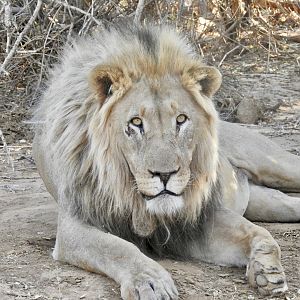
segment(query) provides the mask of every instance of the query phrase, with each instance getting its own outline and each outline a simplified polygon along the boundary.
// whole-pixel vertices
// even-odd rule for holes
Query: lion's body
[[[131,242],[138,246],[143,252],[167,256],[203,259],[216,263],[240,265],[248,264],[248,276],[251,284],[260,288],[263,293],[284,291],[286,287],[285,279],[279,259],[280,251],[276,243],[266,231],[250,223],[240,216],[245,214],[251,220],[282,221],[300,221],[300,200],[268,188],[276,188],[283,191],[300,192],[300,160],[264,138],[236,125],[223,122],[218,126],[218,118],[210,98],[220,86],[221,77],[215,69],[204,65],[183,38],[167,27],[139,29],[130,26],[122,29],[117,27],[81,41],[65,51],[61,64],[54,69],[49,84],[35,118],[44,123],[36,132],[33,148],[38,169],[48,190],[59,204],[59,222],[54,257],[95,272],[103,272],[120,283],[123,297],[127,299],[169,299],[175,299],[177,293],[172,281],[166,271],[139,251]],[[269,248],[270,258],[270,266],[262,265],[259,275],[264,277],[266,284],[259,284],[254,262],[262,263],[259,252],[263,249]],[[268,268],[272,265],[276,270],[269,279]],[[269,196],[277,200],[276,204],[268,203]],[[258,197],[264,205],[265,209],[259,209]]]

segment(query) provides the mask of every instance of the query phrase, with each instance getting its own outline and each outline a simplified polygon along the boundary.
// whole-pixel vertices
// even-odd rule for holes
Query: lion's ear
[[[119,68],[105,65],[99,65],[94,68],[91,72],[89,76],[89,83],[91,88],[97,95],[100,101],[101,105],[105,102],[105,100],[111,96],[113,94],[114,88],[117,88],[117,86],[123,76],[123,72]]]
[[[200,85],[202,93],[209,97],[211,97],[217,92],[221,85],[222,81],[222,76],[218,69],[214,67],[207,66],[203,66],[203,67],[192,68],[189,72],[190,76]]]

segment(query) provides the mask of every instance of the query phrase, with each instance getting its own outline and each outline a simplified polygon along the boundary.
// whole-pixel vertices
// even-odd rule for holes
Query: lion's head
[[[57,106],[57,112],[60,116],[58,125],[52,135],[58,150],[59,167],[69,171],[65,181],[65,192],[75,199],[76,206],[86,219],[102,218],[107,219],[109,214],[120,215],[132,215],[134,227],[138,227],[142,224],[153,224],[156,220],[178,216],[191,221],[196,219],[208,197],[216,178],[218,159],[217,114],[210,98],[218,89],[221,83],[221,75],[215,68],[205,66],[187,44],[187,41],[170,28],[153,26],[145,28],[114,28],[78,45],[65,56],[64,63],[70,67],[69,73],[75,76],[74,82],[62,103],[62,107]],[[99,51],[98,57],[94,51]]]

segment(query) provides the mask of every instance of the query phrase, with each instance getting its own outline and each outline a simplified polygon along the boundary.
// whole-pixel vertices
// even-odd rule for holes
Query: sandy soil
[[[95,274],[90,273],[69,265],[54,261],[51,256],[55,240],[57,209],[56,204],[47,192],[38,174],[31,157],[31,145],[20,143],[9,147],[11,160],[14,164],[14,171],[11,164],[7,162],[7,155],[1,151],[0,162],[0,289],[0,299],[4,300],[9,299],[120,299],[119,289],[118,285],[108,278]],[[223,267],[197,262],[181,262],[168,260],[160,262],[173,276],[179,289],[181,299],[273,299],[260,297],[245,281],[245,269]],[[289,293],[276,299],[300,299],[300,223],[296,224],[261,224],[271,232],[281,246],[283,264],[286,270],[289,286]],[[288,150],[299,152],[300,148],[300,134],[276,136],[275,140]],[[275,131],[266,127],[262,131],[269,135]],[[253,130],[261,130],[256,125]]]

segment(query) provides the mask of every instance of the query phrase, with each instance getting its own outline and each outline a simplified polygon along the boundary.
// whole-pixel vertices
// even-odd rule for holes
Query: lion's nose
[[[148,170],[152,175],[154,178],[155,176],[159,177],[162,182],[163,182],[164,186],[166,186],[168,181],[169,181],[170,177],[175,174],[178,173],[178,172],[180,168],[179,168],[176,170],[168,172],[164,172],[154,171]]]

